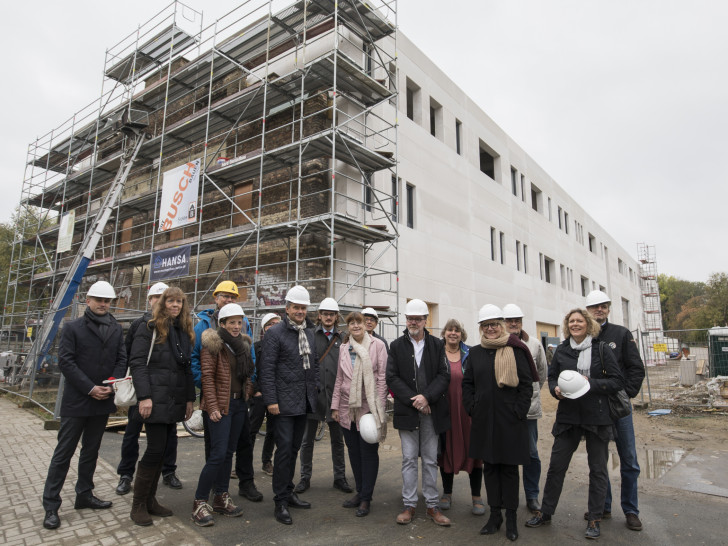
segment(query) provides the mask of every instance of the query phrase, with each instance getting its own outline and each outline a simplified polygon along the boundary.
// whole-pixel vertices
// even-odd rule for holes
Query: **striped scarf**
[[[309,355],[311,354],[311,351],[308,339],[305,333],[306,327],[305,321],[300,325],[295,323],[291,321],[291,323],[298,332],[298,337],[299,353],[302,357],[303,361],[303,366],[304,370],[310,369]]]

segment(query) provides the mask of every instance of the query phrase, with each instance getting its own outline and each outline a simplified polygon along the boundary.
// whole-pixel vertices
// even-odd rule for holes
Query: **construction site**
[[[81,315],[88,286],[99,279],[112,283],[118,296],[112,313],[121,322],[132,320],[145,310],[147,288],[162,278],[183,289],[195,311],[213,306],[212,289],[221,280],[233,280],[240,289],[240,301],[257,333],[257,319],[266,312],[283,310],[285,292],[296,283],[306,285],[314,302],[332,295],[345,311],[371,305],[379,310],[384,322],[398,313],[398,238],[396,180],[397,154],[396,1],[248,1],[214,23],[202,26],[202,14],[176,0],[106,51],[102,95],[29,145],[20,207],[27,210],[15,233],[9,284],[2,322],[2,348],[12,361],[4,363],[7,379],[31,387],[36,373],[47,373],[47,383],[58,383],[54,339],[61,322]]]

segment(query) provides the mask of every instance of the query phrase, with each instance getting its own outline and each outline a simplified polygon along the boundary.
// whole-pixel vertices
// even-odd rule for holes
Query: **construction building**
[[[88,235],[101,209],[111,209],[68,317],[75,316],[87,286],[99,279],[111,281],[119,295],[115,317],[133,319],[144,309],[147,288],[164,268],[177,272],[167,281],[183,288],[196,310],[211,306],[213,285],[230,278],[241,289],[241,303],[252,320],[271,310],[282,311],[285,292],[295,283],[308,287],[314,302],[333,295],[345,311],[371,305],[380,311],[382,333],[391,340],[398,335],[405,301],[420,297],[430,305],[429,326],[436,329],[450,317],[459,317],[474,334],[477,309],[485,303],[517,303],[526,311],[525,330],[544,339],[560,336],[559,326],[567,309],[583,305],[585,293],[598,287],[612,296],[614,321],[636,330],[642,317],[638,263],[397,28],[396,1],[304,0],[295,2],[251,1],[204,28],[200,14],[175,2],[107,51],[102,96],[30,145],[21,204],[40,212],[18,225],[2,327],[21,352],[29,350],[28,329],[42,325],[78,255],[86,250]],[[191,201],[174,192],[176,179],[181,193],[194,178],[200,186]],[[122,186],[114,203],[104,203],[113,186]]]

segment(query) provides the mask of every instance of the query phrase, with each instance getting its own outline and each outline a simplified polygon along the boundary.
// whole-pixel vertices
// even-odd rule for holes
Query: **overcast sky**
[[[481,0],[471,1],[398,0],[398,22],[401,30],[421,49],[635,257],[640,241],[656,247],[658,271],[691,280],[706,281],[711,273],[728,270],[727,234],[728,190],[722,165],[728,144],[728,3],[711,0],[602,0]],[[6,25],[0,38],[5,54],[5,74],[0,96],[4,111],[0,134],[0,157],[7,171],[0,181],[0,221],[7,221],[20,198],[28,144],[70,117],[78,109],[94,100],[100,92],[105,50],[169,3],[153,0],[45,2],[28,5],[16,2],[4,7]],[[190,6],[204,10],[205,21],[212,22],[239,4],[240,0],[189,1]]]

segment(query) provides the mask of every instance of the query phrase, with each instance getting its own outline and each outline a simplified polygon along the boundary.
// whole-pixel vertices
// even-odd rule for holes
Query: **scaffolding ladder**
[[[39,334],[34,341],[19,374],[23,379],[23,387],[29,380],[31,396],[36,372],[48,354],[59,329],[62,320],[71,304],[103,233],[104,229],[119,198],[138,153],[147,135],[143,131],[141,125],[128,124],[121,129],[129,139],[134,139],[133,147],[126,147],[129,152],[122,158],[119,168],[92,224],[91,229],[87,231],[83,241],[55,297],[40,326]]]
[[[663,342],[664,337],[663,333],[661,307],[659,289],[657,278],[657,270],[654,246],[650,246],[644,243],[638,243],[638,259],[640,266],[640,287],[643,310],[644,330],[643,335],[645,339],[643,345],[644,351],[648,354],[642,355],[646,364],[659,364],[665,362],[665,353],[654,351],[654,344]]]

